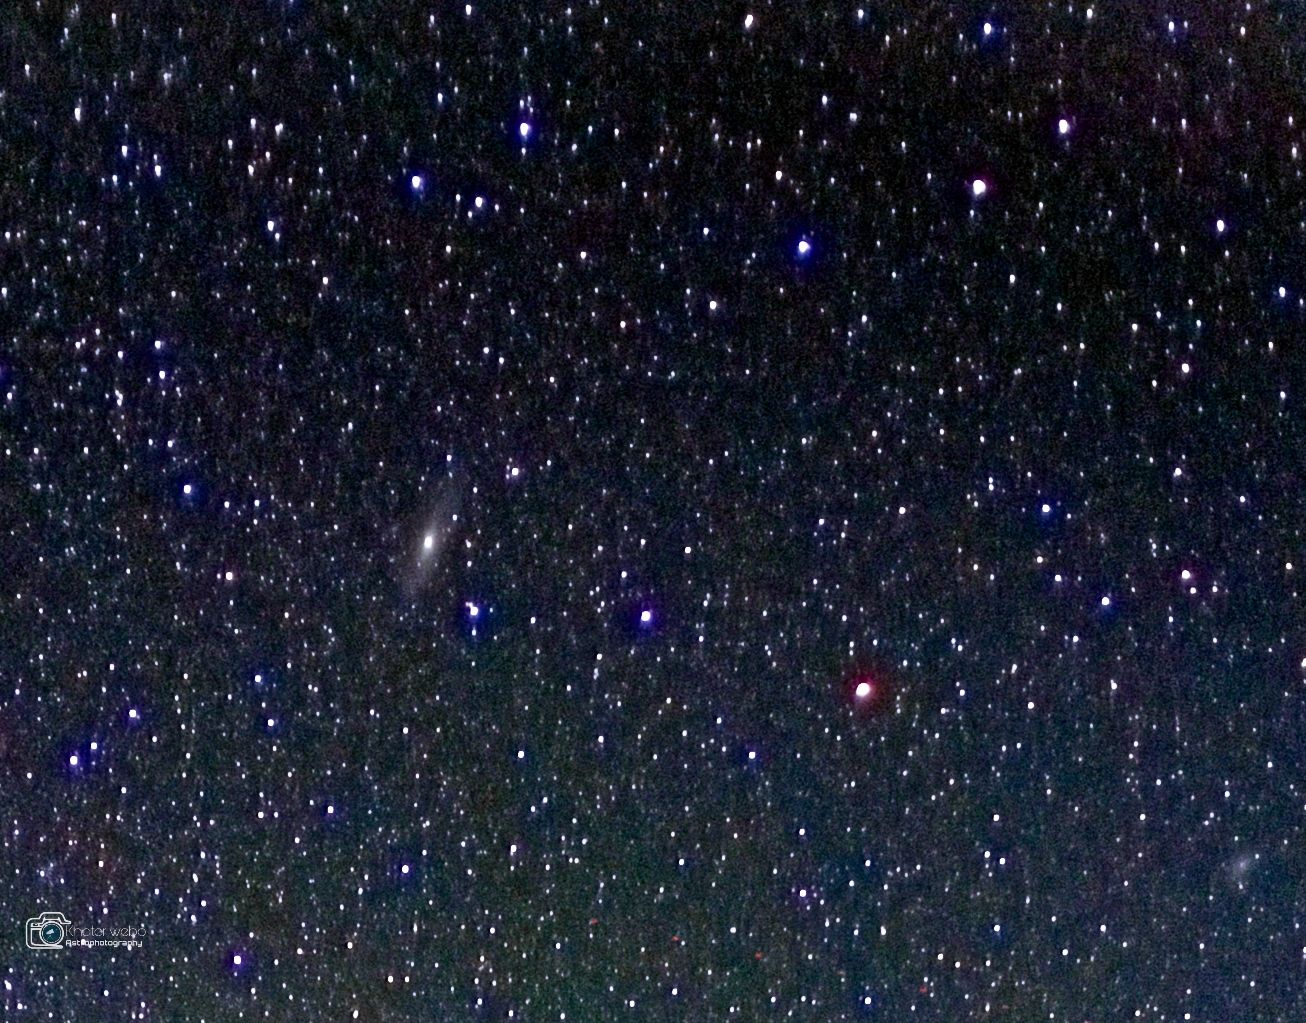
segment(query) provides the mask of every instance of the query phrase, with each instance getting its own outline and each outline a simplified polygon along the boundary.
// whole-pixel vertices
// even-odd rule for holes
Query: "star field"
[[[1296,1021],[1306,1018],[1306,513],[1303,509],[1306,291],[1306,15],[1293,4],[739,4],[250,2],[124,6],[21,0],[8,11],[0,125],[0,912],[6,1020],[896,1021]],[[138,928],[140,947],[29,948],[26,921],[47,911],[82,926]]]

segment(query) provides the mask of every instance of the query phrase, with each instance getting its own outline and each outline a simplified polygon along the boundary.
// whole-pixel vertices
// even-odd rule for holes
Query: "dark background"
[[[21,0],[0,19],[0,923],[7,1019],[883,1020],[1301,1020],[1306,963],[1302,466],[1306,257],[1302,11],[1296,4],[949,4],[516,4],[248,2],[73,6]],[[28,951],[23,921],[47,909],[81,924],[145,927],[142,949]],[[460,524],[414,600],[404,595],[425,522],[456,489]]]

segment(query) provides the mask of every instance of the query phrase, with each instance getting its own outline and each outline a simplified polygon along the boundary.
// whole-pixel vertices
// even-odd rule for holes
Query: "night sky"
[[[540,0],[524,4],[269,0],[119,4],[14,0],[0,24],[0,899],[6,1020],[895,1021],[1297,1023],[1306,1018],[1306,426],[1306,13],[1297,3],[686,3]],[[25,922],[46,911],[81,927],[138,928],[140,947],[27,948]]]

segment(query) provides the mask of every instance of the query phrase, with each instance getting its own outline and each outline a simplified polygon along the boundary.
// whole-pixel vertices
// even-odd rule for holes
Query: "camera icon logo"
[[[33,949],[63,949],[67,929],[71,922],[58,912],[45,912],[37,917],[29,918],[26,923],[26,946]]]

